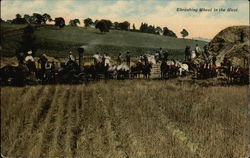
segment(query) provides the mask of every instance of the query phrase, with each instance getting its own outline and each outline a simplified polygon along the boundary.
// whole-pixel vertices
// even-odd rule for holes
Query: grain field
[[[247,115],[248,91],[246,86],[231,86],[223,87],[219,86],[203,87],[197,85],[172,81],[128,81],[102,81],[85,85],[58,85],[15,87],[1,87],[1,153],[8,157],[54,157],[113,158],[149,158],[184,157],[191,158],[200,157],[215,158],[228,157],[235,158],[247,156],[248,132],[248,119]]]

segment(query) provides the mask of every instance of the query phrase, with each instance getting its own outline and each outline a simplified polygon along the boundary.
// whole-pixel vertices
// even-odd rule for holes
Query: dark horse
[[[169,68],[170,70],[169,66],[168,66],[166,61],[162,61],[160,68],[161,70],[161,78],[165,78],[164,79],[170,76],[168,74],[169,72]]]
[[[29,71],[28,67],[24,64],[19,64],[18,66],[14,66],[8,65],[5,66],[0,69],[0,77],[1,85],[9,85],[20,86],[24,86],[26,81],[26,76],[28,75]]]
[[[136,65],[132,65],[131,68],[131,73],[130,71],[131,77],[131,78],[135,78],[139,77],[140,79],[140,74],[142,73],[143,65],[141,62],[137,62]]]
[[[142,73],[144,76],[144,78],[148,78],[146,79],[150,78],[152,65],[151,63],[147,63],[145,64],[144,64],[142,69]]]

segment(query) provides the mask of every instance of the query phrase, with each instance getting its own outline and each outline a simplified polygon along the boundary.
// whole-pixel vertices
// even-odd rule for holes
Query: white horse
[[[117,65],[113,65],[109,67],[108,70],[109,72],[113,72],[117,70]]]
[[[178,68],[179,66],[179,75],[181,76],[184,74],[182,73],[186,73],[189,72],[189,68],[187,64],[184,64],[178,61],[175,61],[175,64]]]
[[[129,71],[130,69],[128,65],[124,63],[121,64],[116,67],[117,72],[118,71]]]
[[[100,56],[102,55],[96,54],[93,55],[94,63],[96,62],[98,62],[96,63],[101,62],[102,57]]]
[[[148,59],[148,61],[149,63],[156,64],[156,60],[154,55],[150,55],[148,54],[146,55]]]
[[[111,64],[110,60],[111,62],[111,58],[109,56],[105,56],[104,65],[104,66],[108,66],[106,65],[110,66]]]
[[[175,62],[171,60],[169,60],[166,62],[168,66],[175,66]]]

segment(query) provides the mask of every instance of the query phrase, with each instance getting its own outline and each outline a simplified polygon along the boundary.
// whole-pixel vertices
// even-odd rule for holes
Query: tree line
[[[159,26],[150,25],[146,23],[141,23],[140,27],[137,30],[134,23],[132,26],[132,29],[130,29],[130,24],[128,21],[120,22],[113,22],[110,20],[103,19],[94,21],[90,18],[85,18],[87,19],[83,19],[83,23],[86,28],[89,27],[95,27],[95,28],[100,30],[100,32],[109,32],[110,29],[119,30],[129,31],[147,33],[159,35],[168,36],[177,38],[177,37],[176,33],[171,30],[167,27],[162,28]],[[45,23],[50,22],[54,21],[55,22],[55,26],[59,26],[61,28],[65,26],[65,21],[63,17],[57,17],[53,20],[50,15],[46,13],[42,14],[36,13],[34,13],[31,15],[26,14],[22,17],[19,13],[18,15],[17,13],[15,18],[11,20],[3,21],[1,18],[1,22],[5,22],[15,24],[47,24]],[[78,19],[71,19],[68,25],[73,26],[77,26],[81,24],[80,20]],[[183,38],[184,38],[189,35],[188,30],[184,29],[180,32]]]

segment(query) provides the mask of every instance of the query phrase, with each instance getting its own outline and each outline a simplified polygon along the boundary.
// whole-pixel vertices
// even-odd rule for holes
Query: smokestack
[[[82,67],[84,63],[83,62],[83,58],[84,48],[83,47],[79,47],[78,49],[79,57],[79,66]]]

